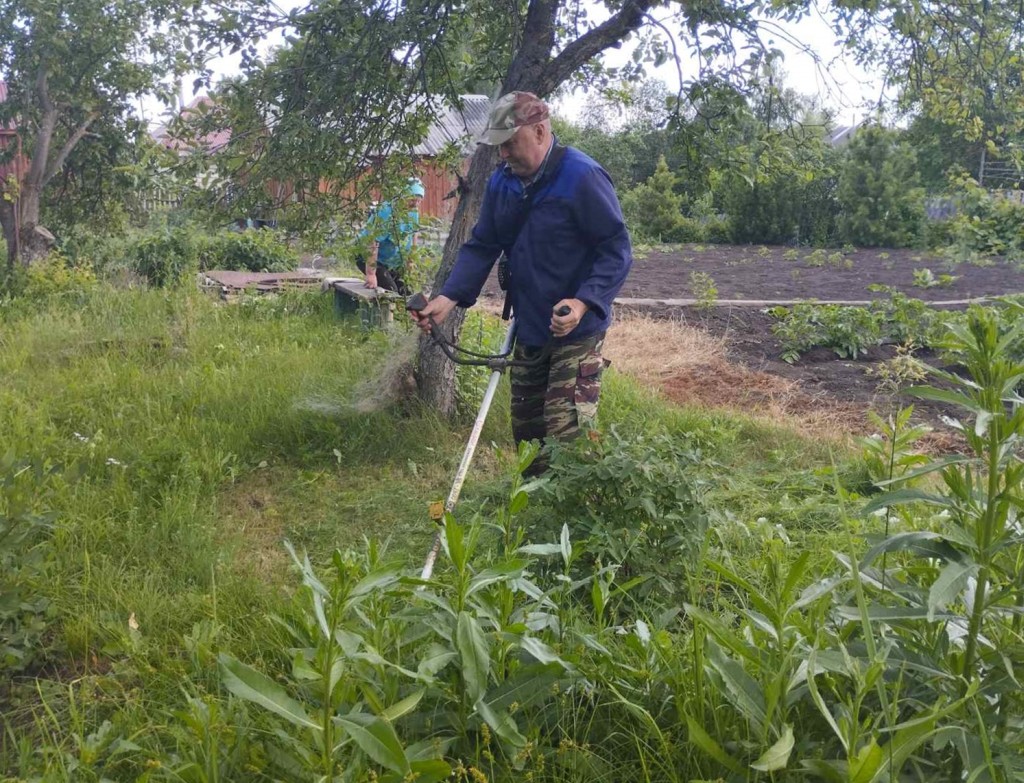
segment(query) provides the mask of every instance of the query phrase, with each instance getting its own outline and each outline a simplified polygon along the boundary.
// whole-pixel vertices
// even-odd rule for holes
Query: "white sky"
[[[832,30],[819,12],[813,12],[795,23],[780,24],[776,33],[766,36],[766,43],[783,51],[785,56],[782,66],[785,86],[805,95],[818,96],[821,106],[832,109],[838,125],[852,124],[871,114],[880,97],[884,81],[881,74],[866,73],[838,43]],[[577,94],[555,104],[556,112],[570,119],[576,119],[587,96]],[[648,75],[664,81],[672,93],[678,88],[678,72],[675,64],[671,61]],[[140,100],[140,110],[151,125],[157,125],[167,112],[155,99]],[[240,58],[236,55],[219,58],[211,63],[216,76],[229,76],[238,73]],[[617,65],[627,61],[633,50],[628,44],[621,49],[608,51],[605,56],[608,65]],[[685,58],[681,66],[684,78],[693,73],[697,66],[680,45],[679,52]],[[259,44],[260,52],[265,53],[283,41],[283,36],[279,34]],[[308,0],[277,0],[278,6],[285,10],[303,5]],[[194,77],[185,79],[183,99],[187,102],[196,97],[191,86]],[[791,41],[799,41],[817,53],[818,61],[795,45]],[[666,21],[666,27],[673,28],[671,21]]]

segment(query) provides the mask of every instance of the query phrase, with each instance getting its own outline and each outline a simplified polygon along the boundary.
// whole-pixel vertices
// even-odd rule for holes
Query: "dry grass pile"
[[[841,439],[853,433],[862,434],[866,425],[864,411],[856,405],[806,393],[797,382],[732,363],[727,359],[727,339],[711,335],[680,320],[657,319],[644,314],[627,314],[611,328],[604,352],[617,370],[631,376],[647,386],[659,389],[668,399],[681,404],[736,410],[817,437]]]

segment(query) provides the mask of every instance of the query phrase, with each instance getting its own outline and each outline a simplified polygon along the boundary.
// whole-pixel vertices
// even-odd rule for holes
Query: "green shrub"
[[[43,302],[53,297],[70,298],[78,298],[95,288],[97,282],[93,267],[85,260],[72,260],[59,251],[54,251],[46,257],[35,262],[28,267],[16,266],[13,275],[6,278],[0,277],[3,289],[23,302]]]
[[[664,157],[659,160],[655,173],[644,183],[625,193],[622,198],[622,206],[626,221],[634,238],[644,241],[674,243],[703,241],[704,231],[699,221],[683,216],[684,197],[675,192],[676,177],[668,168]]]
[[[197,238],[197,254],[199,269],[210,269],[259,272],[282,272],[294,270],[298,265],[299,259],[297,251],[292,248],[276,233],[266,230],[250,230],[242,232],[225,231]]]
[[[127,259],[130,266],[154,287],[168,287],[178,284],[187,274],[195,272],[198,268],[197,248],[192,232],[181,228],[165,229],[142,235],[127,250]]]
[[[751,160],[746,166],[722,172],[714,186],[717,201],[729,221],[731,242],[759,244],[825,244],[834,239],[836,210],[834,166],[831,161],[833,153],[816,138],[806,138],[798,146],[778,140],[763,145],[759,150],[742,149],[736,154],[745,155]]]
[[[1016,261],[1024,260],[1024,204],[991,192],[980,186],[968,176],[963,176],[956,182],[961,194],[958,214],[944,224],[943,234],[933,237],[931,241],[946,242],[946,252],[954,261],[967,261],[977,256],[1001,256]]]
[[[914,150],[894,131],[877,126],[866,126],[856,135],[848,148],[846,160],[840,172],[837,195],[841,209],[839,227],[842,240],[858,246],[880,246],[901,247],[915,244],[921,237],[924,220],[924,190],[920,187]]]
[[[701,464],[699,451],[677,438],[662,436],[625,438],[614,427],[599,438],[579,438],[570,445],[553,448],[549,482],[539,494],[539,499],[553,504],[552,520],[567,521],[572,530],[587,540],[586,548],[599,562],[621,564],[623,576],[649,576],[649,588],[671,595],[686,588],[679,578],[696,561],[704,541],[707,522],[695,469]]]
[[[189,225],[163,228],[143,233],[129,243],[124,251],[128,266],[142,276],[153,286],[164,287],[177,284],[187,275],[196,271],[212,269],[259,272],[281,272],[295,269],[298,264],[298,253],[272,231],[254,230],[242,232],[222,231],[209,235]]]

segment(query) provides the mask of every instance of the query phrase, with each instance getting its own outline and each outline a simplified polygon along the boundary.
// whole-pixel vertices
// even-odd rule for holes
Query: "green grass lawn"
[[[291,683],[297,644],[277,619],[303,617],[296,605],[312,596],[283,545],[286,539],[318,569],[340,574],[327,592],[352,590],[346,576],[359,557],[333,553],[370,551],[369,564],[391,560],[415,575],[435,532],[426,505],[446,495],[470,422],[448,423],[414,403],[375,409],[364,404],[367,384],[395,347],[386,336],[336,318],[327,297],[306,293],[227,305],[193,292],[96,290],[76,297],[7,305],[0,316],[0,476],[7,519],[50,511],[53,526],[0,553],[9,576],[3,588],[35,608],[1,611],[10,677],[0,689],[0,771],[17,779],[310,779],[303,773],[283,774],[270,749],[282,728],[242,699],[228,698],[215,655],[223,652]],[[550,567],[535,564],[536,580],[553,578],[551,597],[524,620],[490,619],[498,630],[488,632],[496,682],[515,669],[506,649],[557,603],[559,621],[546,642],[574,659],[596,688],[612,686],[592,709],[577,701],[519,723],[535,750],[526,752],[504,719],[495,719],[507,763],[488,761],[494,780],[528,767],[534,780],[624,779],[573,763],[558,773],[537,749],[546,742],[627,742],[629,765],[655,757],[676,759],[631,779],[671,780],[728,773],[735,758],[752,759],[786,739],[726,713],[734,669],[721,661],[702,674],[703,653],[681,604],[659,605],[656,590],[641,603],[625,604],[625,580],[606,568],[612,548],[590,550],[573,522],[574,558],[559,583]],[[870,485],[862,460],[850,449],[738,416],[678,408],[612,371],[607,377],[601,415],[607,443],[638,444],[686,444],[686,469],[667,460],[660,468],[691,483],[708,527],[696,561],[678,564],[679,594],[738,629],[744,589],[780,590],[790,566],[802,569],[776,600],[837,568],[834,554],[864,549],[863,535],[880,531],[882,522],[850,508]],[[456,517],[482,562],[473,575],[505,557],[517,488],[504,387],[493,409]],[[627,478],[662,503],[664,488],[643,483],[646,465],[626,458],[609,478],[587,474],[593,488],[548,501],[540,488],[520,519],[548,545],[581,509]],[[476,590],[443,553],[439,577],[476,618],[497,618],[523,600],[522,565],[501,566]],[[392,601],[390,583],[351,618],[383,654],[415,650],[438,620],[396,631],[416,593]],[[483,770],[489,746],[480,744],[480,708],[457,698],[449,720],[462,731],[446,758]],[[363,710],[407,692],[364,656],[363,686],[344,697]],[[811,755],[834,750],[807,700],[802,712],[770,725],[805,726]],[[451,681],[475,688],[465,662],[447,686],[431,679],[420,698],[439,706],[454,698]],[[665,738],[666,726],[694,720],[695,708],[716,740]],[[366,756],[342,748],[351,780],[364,780],[380,759],[358,742]],[[602,680],[589,656],[607,654],[633,671]],[[651,648],[635,622],[642,617],[659,635]],[[639,565],[653,536],[652,532],[627,554]],[[615,611],[593,609],[604,582]],[[583,590],[570,586],[585,568],[597,569]],[[649,678],[650,693],[632,690],[626,679]],[[704,558],[728,565],[739,579],[705,565]],[[420,767],[420,778],[442,780],[437,768]],[[607,509],[596,507],[588,519],[608,522]],[[460,619],[459,645],[475,632]],[[479,378],[466,378],[465,393],[479,392]],[[418,722],[413,735],[432,735]]]

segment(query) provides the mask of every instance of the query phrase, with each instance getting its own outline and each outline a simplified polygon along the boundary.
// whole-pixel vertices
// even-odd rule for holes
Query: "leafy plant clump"
[[[153,286],[164,287],[176,285],[188,275],[197,271],[217,269],[235,271],[268,272],[281,272],[293,270],[298,266],[298,253],[272,231],[254,230],[242,232],[222,231],[210,235],[188,226],[163,228],[144,233],[126,248],[126,259],[129,266]]]
[[[1024,261],[1024,205],[1017,201],[986,189],[968,176],[964,175],[953,182],[958,194],[956,215],[943,224],[942,252],[954,262],[974,262],[994,257],[1003,257],[1014,262]]]
[[[620,564],[622,575],[653,580],[648,587],[670,595],[685,591],[685,581],[680,578],[701,552],[708,516],[702,498],[702,483],[695,470],[701,462],[701,452],[691,444],[665,436],[626,438],[614,428],[597,439],[581,438],[571,445],[554,448],[550,477],[537,497],[551,505],[554,519],[567,521],[585,542],[588,553],[599,562]]]
[[[768,310],[777,320],[772,325],[773,334],[782,342],[782,359],[790,363],[797,361],[802,354],[816,347],[832,348],[839,357],[856,359],[872,347],[885,343],[931,348],[937,347],[945,331],[946,324],[963,317],[957,313],[931,308],[924,302],[883,286],[873,289],[890,293],[888,300],[875,299],[870,307],[848,307],[840,305],[819,305],[812,302],[797,304],[791,307],[776,307]]]

